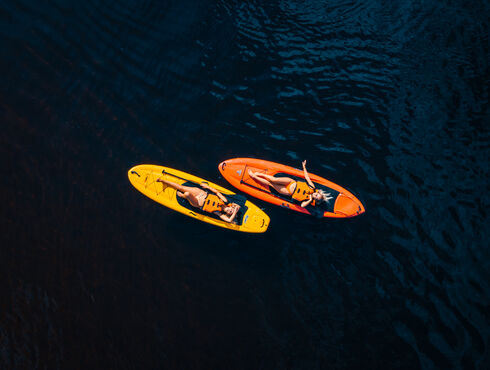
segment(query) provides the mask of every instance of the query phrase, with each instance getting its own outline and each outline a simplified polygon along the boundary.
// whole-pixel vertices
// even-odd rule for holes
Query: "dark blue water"
[[[0,369],[153,369],[160,368],[259,369],[490,369],[489,131],[489,4],[483,1],[232,1],[60,1],[4,0],[0,2],[0,153],[2,158],[0,260]],[[298,167],[307,158],[309,170],[349,189],[365,204],[366,214],[350,220],[315,219],[256,201],[271,217],[270,229],[263,235],[241,234],[203,224],[165,208],[138,193],[128,182],[126,170],[135,164],[150,163],[174,167],[225,185],[216,164],[231,157],[258,157]]]

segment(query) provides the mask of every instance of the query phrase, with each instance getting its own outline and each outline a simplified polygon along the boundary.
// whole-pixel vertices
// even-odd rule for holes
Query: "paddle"
[[[201,187],[201,183],[205,183],[208,184],[208,182],[204,181],[200,183],[198,183],[194,181],[187,179],[181,177],[165,171],[166,170],[162,170],[162,174],[166,174],[179,179],[190,182],[199,186],[200,187]]]

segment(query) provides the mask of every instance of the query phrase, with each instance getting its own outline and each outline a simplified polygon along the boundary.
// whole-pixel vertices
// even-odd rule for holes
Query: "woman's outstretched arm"
[[[307,182],[310,187],[314,189],[315,187],[308,174],[306,168],[306,161],[305,159],[302,163],[303,167],[304,175]]]

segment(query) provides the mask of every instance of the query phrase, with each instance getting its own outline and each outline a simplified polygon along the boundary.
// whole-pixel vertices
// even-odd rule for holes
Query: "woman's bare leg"
[[[175,189],[183,195],[186,191],[187,192],[193,195],[194,197],[199,195],[204,190],[198,189],[200,188],[184,186],[180,184],[173,182],[160,178],[156,181],[167,185]]]
[[[293,182],[294,180],[288,177],[277,177],[261,173],[256,172],[255,175],[255,176],[262,177],[269,181],[271,183],[275,185],[281,185],[286,186]]]
[[[156,182],[160,182],[177,190],[183,193],[186,191],[185,187],[177,183],[166,180],[162,178],[160,178],[156,180],[158,181]]]
[[[250,169],[248,172],[249,176],[255,180],[263,185],[268,186],[273,186],[273,184],[265,178],[261,177],[258,176],[258,173],[253,173]]]
[[[290,183],[294,181],[293,179],[286,177],[281,177],[277,178],[273,176],[257,172],[253,173],[250,169],[248,172],[251,178],[260,183],[267,186],[271,186],[278,192],[284,195],[290,195],[289,191],[288,191],[287,187]]]

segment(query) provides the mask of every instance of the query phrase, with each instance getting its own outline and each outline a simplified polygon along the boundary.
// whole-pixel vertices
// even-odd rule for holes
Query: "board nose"
[[[269,223],[269,218],[265,213],[263,214],[257,215],[253,215],[251,218],[251,224],[253,225],[261,231],[259,232],[264,232],[267,230]]]
[[[341,193],[336,200],[334,208],[334,212],[342,215],[345,217],[351,217],[359,215],[365,212],[365,210],[361,202],[357,198],[345,195]]]
[[[221,173],[224,171],[227,164],[227,161],[222,161],[224,162],[219,163],[218,168]]]

